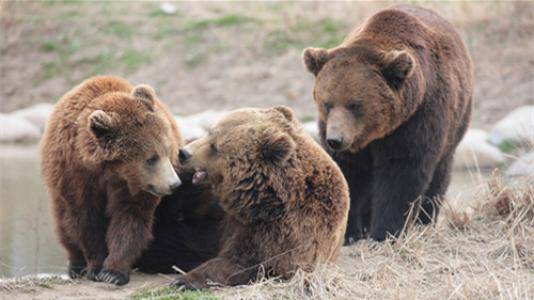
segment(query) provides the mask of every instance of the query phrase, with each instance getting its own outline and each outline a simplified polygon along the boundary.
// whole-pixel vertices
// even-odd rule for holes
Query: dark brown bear
[[[60,241],[68,252],[69,275],[74,278],[86,272],[89,279],[122,285],[129,281],[129,269],[151,240],[153,215],[162,195],[170,194],[181,182],[174,169],[182,139],[171,115],[157,98],[153,89],[146,85],[132,86],[124,80],[114,77],[93,77],[74,88],[58,101],[47,125],[42,144],[42,173],[53,202],[57,231]]]
[[[196,170],[192,183],[210,185],[214,195],[225,214],[223,238],[218,256],[204,263],[176,280],[175,285],[191,288],[205,288],[211,282],[226,285],[241,285],[254,280],[262,266],[267,274],[289,279],[298,268],[309,272],[319,265],[335,261],[343,239],[349,204],[348,186],[339,168],[323,149],[304,133],[301,125],[294,118],[291,110],[284,106],[267,109],[241,109],[231,113],[216,124],[207,136],[187,145],[179,154],[184,168]]]
[[[466,131],[470,120],[473,85],[473,71],[470,57],[458,33],[450,23],[432,11],[417,7],[402,5],[380,11],[349,35],[341,45],[332,49],[307,48],[303,54],[303,61],[308,70],[316,76],[313,96],[319,111],[319,127],[321,139],[343,171],[349,183],[351,198],[351,207],[345,241],[349,244],[367,235],[376,240],[384,240],[389,234],[396,235],[402,230],[411,203],[420,199],[422,210],[418,216],[421,223],[426,224],[438,215],[439,199],[445,194],[450,180],[450,173],[454,150]]]

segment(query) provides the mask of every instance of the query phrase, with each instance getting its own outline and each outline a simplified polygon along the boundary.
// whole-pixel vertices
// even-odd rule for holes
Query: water
[[[10,145],[0,145],[0,277],[6,277],[19,276],[32,273],[66,273],[66,255],[58,242],[54,232],[49,199],[41,179],[38,155],[38,146]],[[467,172],[454,172],[448,196],[451,202],[459,202],[469,198],[486,174],[475,174]]]
[[[0,277],[15,276],[39,272],[65,272],[65,255],[58,243],[53,228],[53,224],[48,196],[41,180],[37,146],[0,145]]]

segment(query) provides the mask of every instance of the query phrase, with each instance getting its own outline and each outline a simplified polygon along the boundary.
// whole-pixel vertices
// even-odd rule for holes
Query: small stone
[[[471,128],[466,133],[456,150],[454,158],[454,168],[460,169],[483,168],[481,169],[489,168],[493,168],[498,166],[505,162],[505,156],[498,148],[488,142],[488,134],[483,130]]]

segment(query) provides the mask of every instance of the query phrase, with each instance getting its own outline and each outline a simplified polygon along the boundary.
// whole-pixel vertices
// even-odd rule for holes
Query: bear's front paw
[[[101,269],[100,268],[96,269],[92,269],[90,268],[87,272],[87,279],[91,280],[92,281],[101,281],[99,280],[98,279],[98,274],[99,274]]]
[[[85,272],[85,265],[77,264],[70,262],[69,261],[68,270],[68,276],[72,279],[77,279],[83,277]]]
[[[121,272],[117,271],[103,269],[98,273],[97,278],[96,276],[97,281],[110,283],[121,286],[119,285],[124,285],[128,283],[129,281],[129,275],[126,273]]]
[[[181,275],[178,275],[175,280],[170,285],[176,288],[187,290],[194,290],[192,291],[199,290],[199,289],[196,285],[190,282]]]

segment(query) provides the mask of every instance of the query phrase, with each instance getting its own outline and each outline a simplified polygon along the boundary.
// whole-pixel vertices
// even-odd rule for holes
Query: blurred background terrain
[[[299,3],[174,3],[168,8],[154,2],[104,3],[69,1],[1,2],[0,112],[5,113],[40,102],[53,103],[68,90],[89,76],[100,74],[114,74],[122,76],[134,83],[146,82],[156,87],[160,97],[175,114],[187,115],[210,109],[229,109],[245,106],[267,106],[285,104],[293,108],[303,121],[315,118],[315,108],[311,99],[313,77],[302,67],[300,56],[302,49],[309,46],[330,47],[338,45],[349,31],[377,11],[391,4],[384,2],[377,3],[327,2]],[[476,68],[475,105],[473,124],[481,129],[501,118],[513,108],[534,102],[534,3],[520,2],[509,3],[491,2],[419,3],[438,12],[453,23],[461,33],[472,55]]]

